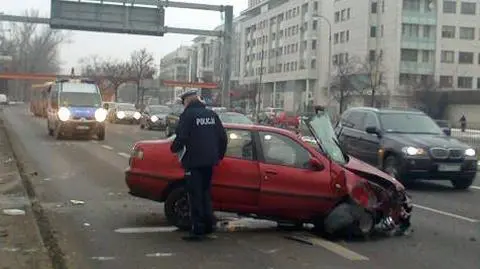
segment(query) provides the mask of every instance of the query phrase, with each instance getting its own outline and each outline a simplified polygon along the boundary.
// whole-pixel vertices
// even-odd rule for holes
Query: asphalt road
[[[56,141],[47,135],[45,119],[33,118],[28,112],[26,106],[7,107],[3,112],[17,152],[28,171],[37,171],[38,175],[33,180],[38,199],[51,219],[68,262],[74,268],[115,268],[119,269],[148,268],[207,268],[211,269],[240,268],[286,268],[363,268],[367,269],[398,268],[475,269],[480,265],[480,180],[468,191],[455,191],[446,183],[439,184],[427,183],[417,185],[411,192],[416,205],[413,218],[413,231],[409,236],[372,239],[366,242],[331,242],[309,235],[305,232],[294,232],[306,234],[314,244],[309,245],[285,239],[289,233],[272,229],[260,229],[253,224],[250,231],[218,232],[216,240],[200,243],[185,243],[180,238],[184,233],[169,230],[162,213],[162,205],[128,196],[123,172],[127,165],[129,151],[134,142],[143,139],[157,139],[163,136],[162,132],[144,130],[132,125],[108,125],[106,141]],[[84,205],[75,205],[70,200],[84,201]]]

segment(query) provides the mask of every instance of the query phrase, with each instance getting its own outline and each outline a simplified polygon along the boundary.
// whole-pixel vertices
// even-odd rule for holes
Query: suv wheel
[[[165,215],[169,224],[175,226],[181,230],[191,230],[190,210],[187,193],[184,187],[179,187],[170,192],[164,204],[164,209]]]
[[[462,179],[451,180],[451,182],[454,188],[460,190],[465,190],[467,189],[473,184],[474,178],[460,178]]]

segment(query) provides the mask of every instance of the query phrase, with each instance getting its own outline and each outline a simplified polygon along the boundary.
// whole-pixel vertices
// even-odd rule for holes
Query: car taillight
[[[135,158],[136,159],[143,160],[144,154],[143,149],[139,147],[134,147],[132,150],[131,155],[129,161],[130,166]]]
[[[375,202],[376,198],[373,192],[365,183],[361,182],[356,185],[352,190],[350,195],[355,202],[366,208],[368,208],[372,206]]]

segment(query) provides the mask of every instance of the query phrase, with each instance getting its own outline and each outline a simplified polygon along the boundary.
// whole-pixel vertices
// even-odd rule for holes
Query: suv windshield
[[[388,133],[394,133],[417,134],[433,134],[438,135],[442,134],[442,132],[438,125],[428,116],[424,114],[402,113],[380,113],[380,120],[383,130]]]
[[[75,106],[96,107],[100,107],[102,101],[100,95],[95,93],[73,92],[61,92],[60,95],[60,103],[64,106]]]
[[[150,113],[153,114],[161,114],[170,113],[170,111],[171,111],[169,107],[163,106],[154,106],[150,107]]]
[[[345,164],[348,162],[348,158],[341,148],[336,136],[332,125],[331,120],[327,113],[319,112],[319,113],[308,118],[306,122],[308,126],[310,126],[311,131],[309,130],[310,135],[314,137],[319,141],[322,151],[330,157],[334,162],[341,164]],[[302,128],[302,131],[305,132],[305,128]],[[303,117],[304,120],[307,117]]]
[[[119,104],[118,106],[118,110],[125,111],[136,111],[136,109],[134,105],[132,104]]]

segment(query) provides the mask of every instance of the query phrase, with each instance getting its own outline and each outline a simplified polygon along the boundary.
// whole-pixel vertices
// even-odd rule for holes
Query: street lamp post
[[[332,51],[332,25],[329,19],[322,15],[315,14],[314,13],[313,18],[318,20],[322,19],[326,21],[328,25],[329,32],[328,37],[329,35],[328,52],[328,63],[327,90],[327,110],[330,105],[331,99],[331,71]],[[307,102],[306,100],[308,106],[308,88],[307,91]]]

